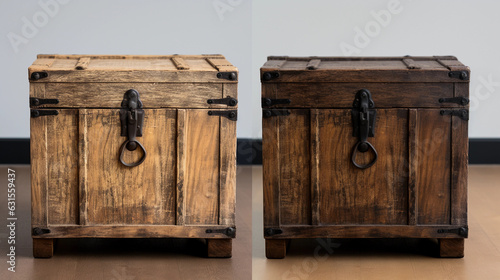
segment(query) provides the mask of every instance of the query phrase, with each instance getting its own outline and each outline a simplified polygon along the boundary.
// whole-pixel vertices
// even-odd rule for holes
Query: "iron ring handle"
[[[376,150],[372,144],[367,141],[358,141],[353,150],[351,159],[354,166],[358,167],[356,168],[365,169],[371,167],[376,162],[378,158],[378,154]],[[358,164],[356,161],[356,156],[358,152],[358,148],[360,144],[362,144],[363,143],[367,144],[368,148],[370,148],[374,153],[374,158],[370,163],[363,165]]]
[[[128,167],[134,167],[139,165],[143,163],[146,157],[147,153],[145,149],[142,144],[138,141],[136,140],[134,141],[126,140],[122,145],[120,149],[120,162],[124,165]],[[131,142],[135,142],[142,150],[144,154],[140,160],[134,163],[126,163],[123,159],[123,157],[127,144]]]

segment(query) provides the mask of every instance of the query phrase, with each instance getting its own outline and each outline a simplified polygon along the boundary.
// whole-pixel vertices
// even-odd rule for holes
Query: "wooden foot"
[[[53,256],[53,249],[54,239],[40,238],[33,238],[33,256],[36,258],[49,258]]]
[[[286,239],[266,239],[266,257],[269,259],[281,259],[285,258],[286,255],[287,245],[290,241]]]
[[[440,257],[459,258],[463,258],[464,256],[464,239],[462,238],[442,238],[440,239],[439,240],[439,249]]]
[[[207,255],[208,257],[219,258],[228,258],[232,257],[232,239],[206,239],[207,245]]]

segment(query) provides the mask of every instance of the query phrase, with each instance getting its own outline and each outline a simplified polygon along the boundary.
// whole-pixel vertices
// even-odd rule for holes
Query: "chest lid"
[[[469,69],[453,56],[447,56],[413,57],[409,56],[401,57],[304,57],[270,56],[261,69],[261,82],[469,82]]]
[[[468,90],[470,73],[469,68],[452,56],[412,57],[408,56],[402,57],[301,57],[271,56],[261,69],[261,80],[263,85],[262,98],[262,107],[287,108],[352,108],[356,94],[362,90],[369,91],[377,108],[424,108],[463,107],[469,104],[469,94]]]
[[[132,89],[138,92],[145,108],[235,108],[237,103],[237,91],[238,69],[234,66],[222,55],[38,55],[36,60],[29,68],[31,107],[60,108],[120,108],[125,93]]]

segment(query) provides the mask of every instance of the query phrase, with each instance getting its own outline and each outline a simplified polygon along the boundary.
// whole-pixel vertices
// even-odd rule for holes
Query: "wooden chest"
[[[469,68],[452,56],[418,57],[270,57],[261,69],[263,120],[264,225],[267,258],[284,258],[287,240],[297,238],[435,238],[439,240],[440,255],[444,257],[463,257],[464,241],[468,234],[467,207]]]
[[[222,55],[162,56],[40,55],[29,69],[31,122],[32,233],[35,257],[50,257],[53,253],[53,240],[59,238],[201,238],[207,240],[208,255],[215,257],[231,257],[231,241],[235,236],[235,170],[238,71]]]

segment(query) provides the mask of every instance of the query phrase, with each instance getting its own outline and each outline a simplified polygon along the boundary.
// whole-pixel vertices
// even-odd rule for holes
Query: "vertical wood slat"
[[[83,57],[81,58],[80,58],[75,66],[75,69],[78,70],[83,70],[87,69],[90,62],[90,57]]]
[[[48,184],[47,139],[47,118],[41,117],[36,118],[31,118],[30,123],[31,127],[30,132],[30,144],[31,166],[31,204],[32,226],[48,226],[48,199],[47,192]],[[31,84],[33,95],[40,94],[43,96],[43,92],[40,92],[41,88],[45,86],[44,84]]]
[[[88,126],[87,117],[88,111],[85,109],[79,109],[79,121],[78,125],[79,129],[79,225],[88,225],[88,215],[87,211],[88,205],[87,195],[88,191],[87,177],[88,157]]]
[[[262,142],[263,178],[264,217],[264,226],[267,227],[280,226],[280,201],[279,197],[280,191],[280,172],[279,149],[279,117],[271,117],[269,118],[262,118],[262,130],[263,138]],[[276,98],[276,84],[262,85],[263,96],[271,98]]]
[[[409,58],[403,58],[402,61],[406,66],[409,69],[421,69],[421,67],[417,65],[413,59]]]
[[[186,157],[186,152],[185,147],[186,143],[187,117],[186,110],[182,109],[178,109],[177,112],[177,163],[176,198],[176,225],[185,225],[184,213],[185,215],[185,195],[184,191],[185,181]]]
[[[452,118],[451,145],[451,168],[452,172],[451,177],[451,224],[456,225],[467,225],[467,187],[468,165],[468,121],[465,121],[454,115]]]
[[[319,187],[320,180],[319,175],[319,135],[319,117],[318,119],[319,110],[315,109],[311,109],[310,113],[311,141],[310,145],[311,149],[311,214],[311,221],[312,225],[319,225],[321,224],[319,212],[320,210]]]
[[[219,183],[220,181],[219,192],[219,225],[235,226],[235,202],[236,170],[236,122],[228,119],[224,117],[220,117],[220,147],[219,151],[220,153],[219,172],[220,176]]]
[[[416,174],[418,173],[418,166],[417,149],[418,145],[417,141],[418,137],[418,129],[417,127],[418,123],[417,119],[418,117],[418,113],[417,109],[409,109],[408,142],[408,148],[409,152],[408,161],[408,225],[417,225],[417,199],[418,183]]]
[[[312,59],[307,63],[306,68],[306,69],[310,70],[314,70],[318,69],[319,65],[320,65],[321,61],[320,59]]]

